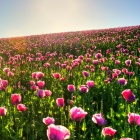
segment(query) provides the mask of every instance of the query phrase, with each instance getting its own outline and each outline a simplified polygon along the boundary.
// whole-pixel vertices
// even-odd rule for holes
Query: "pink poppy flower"
[[[49,90],[44,90],[45,95],[47,96],[51,96],[52,92]]]
[[[8,78],[9,77],[15,76],[14,75],[14,73],[10,71],[7,73]]]
[[[86,62],[90,62],[91,60],[91,58],[86,58]]]
[[[60,66],[62,64],[59,62],[55,62],[56,67],[57,66]]]
[[[90,75],[87,71],[83,71],[82,74],[84,77],[89,77]]]
[[[123,78],[119,78],[118,81],[119,84],[122,85],[126,85],[127,84],[127,80]]]
[[[54,118],[50,117],[45,117],[47,118],[43,118],[43,123],[47,125],[54,124],[55,121]]]
[[[71,66],[67,66],[66,69],[68,71],[69,71],[73,68]]]
[[[93,122],[98,124],[100,126],[107,124],[106,123],[105,119],[103,118],[101,113],[99,114],[94,114],[92,118],[92,120]]]
[[[18,111],[25,112],[27,109],[27,107],[23,104],[18,104],[17,107]]]
[[[57,98],[56,101],[58,107],[63,107],[65,105],[64,98]]]
[[[124,68],[123,67],[122,72],[126,74],[128,71],[128,69]]]
[[[83,109],[79,107],[79,108],[75,106],[76,107],[71,108],[70,113],[70,118],[75,121],[79,121],[83,119],[84,117],[85,119],[85,117],[88,113],[83,110]]]
[[[104,136],[108,136],[107,135],[111,137],[109,138],[113,138],[115,134],[117,131],[114,129],[110,127],[106,127],[102,129],[102,133]]]
[[[29,82],[30,86],[35,85],[35,81],[32,80]]]
[[[65,69],[67,65],[65,64],[61,64],[61,66],[64,70]]]
[[[4,107],[0,107],[0,116],[5,116],[7,111],[8,110]]]
[[[118,65],[120,64],[120,61],[119,60],[115,60],[115,64]]]
[[[127,101],[130,102],[130,103],[135,101],[136,100],[135,96],[130,89],[127,89],[123,91],[122,94],[123,98]]]
[[[17,93],[11,95],[11,101],[13,105],[16,105],[20,103],[21,99],[21,95],[19,94],[15,94]]]
[[[135,113],[129,113],[128,116],[128,120],[129,124],[133,124],[140,125],[140,115]]]
[[[4,90],[5,91],[8,85],[8,80],[4,80],[0,79],[0,90]]]
[[[69,105],[73,105],[74,101],[73,100],[69,100]]]
[[[112,79],[116,79],[118,76],[118,74],[116,73],[112,73]]]
[[[37,72],[36,77],[38,79],[40,79],[44,77],[44,74],[41,72]]]
[[[81,85],[79,89],[81,93],[87,93],[89,90],[87,86],[85,85]]]
[[[67,87],[67,90],[70,92],[74,92],[75,90],[75,86],[71,84],[70,83]]]
[[[114,70],[112,71],[118,75],[122,74],[121,73],[121,70],[117,69],[113,69]]]
[[[126,66],[130,66],[131,64],[131,60],[126,60],[125,62]]]
[[[58,73],[54,73],[53,76],[55,79],[58,79],[62,76]]]
[[[10,68],[5,68],[2,70],[6,73],[8,73],[10,70]]]
[[[61,125],[57,125],[51,124],[48,126],[47,133],[48,140],[63,140],[71,138],[70,137],[70,131],[65,127]]]
[[[95,53],[95,58],[98,59],[102,58],[102,54],[101,53],[97,53],[96,55]]]
[[[37,84],[40,89],[44,88],[45,84],[45,82],[43,81],[39,81],[41,80],[37,81]]]
[[[37,72],[33,72],[32,74],[32,78],[36,79]]]
[[[50,64],[48,63],[44,63],[43,66],[47,68],[50,68]]]
[[[31,88],[34,92],[35,91],[38,89],[38,86],[34,85],[32,85]]]
[[[92,61],[93,65],[98,65],[98,60],[94,60]]]
[[[40,89],[38,89],[37,94],[38,97],[43,98],[45,97],[45,93],[44,90]]]
[[[88,88],[90,88],[94,87],[94,81],[87,81],[86,83]]]

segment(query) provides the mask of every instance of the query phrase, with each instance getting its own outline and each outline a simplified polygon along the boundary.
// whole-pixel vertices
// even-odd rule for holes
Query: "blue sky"
[[[73,31],[96,29],[100,29],[116,27],[132,26],[136,25],[140,25],[140,15],[139,17],[140,9],[140,0],[0,0],[0,38],[7,37],[11,37],[42,34],[62,32]]]

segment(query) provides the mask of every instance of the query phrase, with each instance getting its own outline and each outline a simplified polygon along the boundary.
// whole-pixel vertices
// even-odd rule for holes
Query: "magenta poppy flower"
[[[109,136],[111,137],[109,138],[113,138],[115,134],[117,131],[114,129],[110,127],[106,127],[102,129],[102,133],[104,136],[104,137],[108,135]]]
[[[69,105],[73,105],[74,101],[73,100],[69,100]]]
[[[136,100],[135,96],[130,89],[127,89],[123,91],[122,94],[123,98],[127,101],[130,102],[130,103],[135,101]]]
[[[140,115],[135,113],[129,113],[128,116],[128,120],[129,124],[133,124],[140,125]]]
[[[56,67],[57,66],[60,66],[62,64],[59,62],[55,62]]]
[[[51,96],[52,92],[49,90],[44,90],[45,95],[47,96]]]
[[[21,95],[19,94],[15,94],[17,93],[11,95],[11,101],[13,105],[16,105],[20,103],[21,99]]]
[[[60,77],[60,81],[64,82],[66,79],[66,77],[62,77],[61,79]]]
[[[31,88],[34,92],[35,91],[38,89],[38,86],[34,85],[32,85]]]
[[[59,79],[61,76],[62,75],[58,73],[54,73],[53,76],[55,79]]]
[[[44,76],[45,75],[41,72],[37,72],[36,74],[36,78],[39,79],[43,78]]]
[[[37,72],[33,72],[32,74],[32,78],[36,79]]]
[[[10,70],[10,68],[5,68],[2,70],[6,73],[8,73]]]
[[[8,110],[4,107],[0,107],[0,116],[5,116],[7,111]]]
[[[98,59],[102,58],[102,54],[101,53],[97,53],[96,55],[95,53],[95,58]]]
[[[130,76],[133,76],[134,74],[135,73],[131,71],[126,73],[126,74]]]
[[[41,80],[37,81],[37,84],[40,89],[44,88],[45,84],[45,82],[43,81],[39,81]]]
[[[29,82],[30,86],[35,85],[35,81],[32,80]]]
[[[90,75],[87,71],[83,71],[82,74],[84,77],[89,77]]]
[[[10,71],[7,73],[8,78],[9,77],[15,76],[14,75],[14,73]]]
[[[91,60],[91,58],[86,58],[86,62],[90,62]]]
[[[50,64],[48,63],[44,63],[43,66],[47,68],[50,68]]]
[[[126,60],[125,62],[126,66],[130,66],[131,64],[131,60]]]
[[[82,55],[81,54],[78,58],[82,60],[84,59],[84,56]]]
[[[54,118],[50,117],[45,117],[47,118],[43,118],[43,123],[47,125],[54,124],[55,121]]]
[[[120,61],[119,60],[115,60],[115,64],[118,65],[120,64]]]
[[[94,60],[92,61],[93,65],[98,65],[98,60]]]
[[[8,85],[8,80],[4,80],[0,79],[0,90],[1,90],[5,91]]]
[[[45,93],[44,90],[40,89],[38,89],[37,94],[38,97],[43,98],[45,97]]]
[[[88,88],[90,88],[94,87],[94,81],[87,81],[86,83]]]
[[[135,62],[135,65],[138,66],[140,65],[140,62]]]
[[[48,126],[47,133],[48,140],[63,140],[71,138],[70,137],[70,131],[65,127],[61,125],[57,125],[51,124]]]
[[[87,93],[89,90],[87,86],[85,85],[81,85],[79,89],[81,93]]]
[[[106,123],[105,119],[103,118],[101,113],[97,114],[95,114],[93,115],[92,120],[93,122],[98,124],[100,126],[107,124]]]
[[[127,80],[123,78],[119,78],[118,81],[119,84],[122,85],[126,85],[127,84]]]
[[[75,86],[71,84],[70,83],[67,87],[67,90],[70,92],[74,92],[75,90]]]
[[[101,67],[102,72],[103,71],[107,71],[108,69],[108,67],[102,66]]]
[[[64,70],[65,69],[67,65],[65,64],[61,64],[61,66]]]
[[[122,74],[121,73],[121,70],[117,69],[113,69],[114,70],[112,71],[118,75]]]
[[[127,72],[128,74],[128,69],[124,68],[123,67],[122,72],[126,74]]]
[[[18,111],[25,112],[27,109],[27,107],[23,104],[18,104],[17,107]]]
[[[116,73],[112,73],[112,79],[116,79],[118,76],[118,74]]]
[[[56,101],[58,107],[63,107],[65,105],[64,98],[57,98]]]
[[[85,119],[85,117],[88,113],[83,110],[83,109],[79,107],[79,108],[75,106],[76,107],[71,108],[70,113],[70,118],[75,121],[79,121],[83,119],[84,117]]]

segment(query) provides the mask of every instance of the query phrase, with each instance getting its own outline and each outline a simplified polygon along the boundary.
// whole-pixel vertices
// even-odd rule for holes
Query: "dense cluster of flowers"
[[[140,62],[140,26],[134,26],[136,27],[117,28],[113,29],[87,31],[79,32],[74,32],[35,36],[14,38],[4,39],[0,39],[0,121],[1,135],[3,139],[45,139],[54,140],[77,139],[100,139],[107,138],[111,139],[130,140],[139,139],[140,135],[139,134],[140,117],[139,113],[140,97],[139,91],[140,81],[139,70]]]

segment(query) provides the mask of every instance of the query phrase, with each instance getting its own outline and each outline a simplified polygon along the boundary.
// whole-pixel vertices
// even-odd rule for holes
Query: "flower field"
[[[12,38],[1,38],[0,41],[0,140],[62,140],[66,139],[75,140],[140,140],[140,26],[132,26],[130,27],[124,27],[107,29],[60,33]]]

